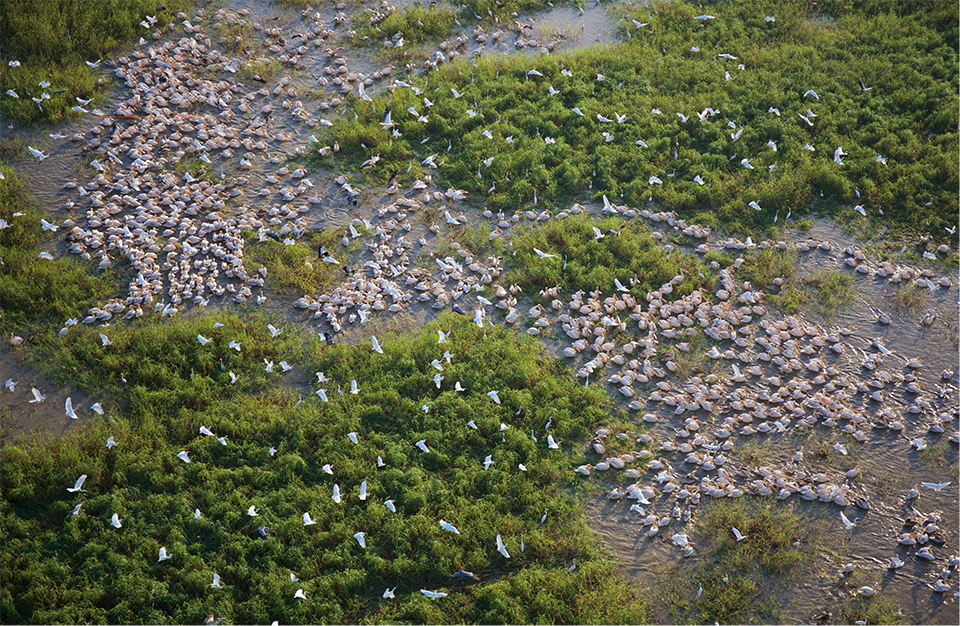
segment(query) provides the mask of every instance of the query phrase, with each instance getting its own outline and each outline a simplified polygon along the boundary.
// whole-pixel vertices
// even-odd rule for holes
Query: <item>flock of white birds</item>
[[[320,325],[337,333],[347,324],[362,324],[378,313],[400,313],[415,304],[462,313],[479,325],[496,322],[563,339],[562,355],[575,361],[579,378],[605,382],[625,397],[642,422],[666,433],[654,453],[650,434],[599,429],[592,444],[598,462],[575,468],[583,476],[618,470],[636,482],[610,491],[610,499],[636,501],[630,508],[650,539],[666,532],[684,557],[696,549],[684,530],[701,499],[754,495],[786,500],[794,496],[838,507],[838,525],[851,533],[872,506],[855,467],[846,471],[814,469],[799,451],[788,462],[745,468],[735,460],[736,445],[753,437],[783,437],[818,426],[836,431],[834,449],[841,457],[878,433],[897,432],[919,451],[940,437],[959,444],[954,374],[950,369],[927,376],[920,358],[893,354],[880,338],[863,338],[847,327],[821,327],[798,316],[772,317],[764,304],[767,294],[736,277],[745,255],[764,248],[792,249],[849,266],[859,279],[914,283],[931,292],[953,289],[953,279],[930,270],[870,258],[854,246],[842,251],[816,236],[792,242],[711,237],[710,229],[686,222],[675,215],[619,205],[605,198],[601,214],[648,220],[665,250],[684,255],[667,236],[687,236],[696,255],[719,249],[738,257],[729,269],[712,264],[719,277],[716,289],[675,296],[686,277],[680,274],[639,298],[634,295],[636,279],[590,293],[562,294],[558,286],[540,291],[541,305],[523,306],[520,286],[502,284],[503,261],[495,255],[482,259],[454,242],[455,254],[434,259],[436,268],[415,265],[414,252],[430,248],[418,217],[425,206],[437,207],[445,222],[427,226],[433,234],[461,229],[469,217],[450,208],[467,195],[458,189],[436,190],[429,174],[406,189],[391,184],[389,199],[343,226],[344,245],[363,237],[364,251],[334,290],[297,299],[294,306],[311,312]],[[106,266],[122,257],[134,271],[126,294],[65,323],[61,336],[76,324],[107,323],[116,315],[135,319],[151,308],[166,317],[188,303],[205,306],[214,298],[263,303],[266,270],[250,273],[244,268],[245,231],[295,246],[307,230],[306,215],[325,200],[305,169],[283,165],[283,144],[314,141],[271,129],[271,115],[284,115],[301,122],[305,136],[347,102],[338,96],[320,104],[320,113],[305,105],[289,76],[254,90],[229,77],[246,61],[218,50],[199,11],[194,23],[180,13],[180,37],[161,41],[161,32],[115,62],[113,73],[127,86],[126,97],[109,112],[93,111],[102,120],[87,133],[60,138],[83,143],[91,155],[92,176],[63,186],[77,194],[66,206],[78,216],[42,228],[66,233],[68,251]],[[304,11],[294,33],[254,23],[286,66],[296,69],[313,50],[326,56],[320,85],[368,99],[365,88],[391,75],[392,67],[368,76],[349,72],[342,48],[331,49],[337,35],[320,14]],[[931,569],[931,590],[948,593],[960,556],[943,556],[950,539],[941,531],[939,514],[914,511],[891,544],[890,570],[903,567],[907,556],[944,565]],[[491,238],[508,237],[513,226],[591,212],[577,204],[556,213],[529,207],[509,215],[481,212],[492,225]],[[454,356],[447,350],[432,363],[437,390],[484,394],[499,406],[498,390],[468,390],[441,374]],[[709,374],[685,376],[681,363],[700,335],[709,341],[702,358],[718,364]],[[211,178],[174,173],[173,166],[196,159],[212,172],[236,165],[242,173]],[[595,113],[607,141],[632,112]],[[614,456],[605,455],[607,437],[636,441],[638,449]],[[247,25],[249,12],[217,10],[213,22]],[[254,163],[276,165],[252,194],[248,194]],[[360,194],[344,176],[335,181],[348,200],[357,205]],[[328,403],[328,377],[318,371],[316,398]],[[266,372],[282,375],[295,368],[290,363],[265,361]],[[373,529],[353,535],[361,550],[377,541]],[[554,251],[533,249],[542,263],[561,263]],[[460,44],[447,44],[429,61],[435,66]],[[952,483],[921,482],[920,488],[939,494]],[[493,548],[508,560],[508,543],[498,534]],[[424,96],[424,113],[412,108],[407,113],[423,121],[432,103]],[[936,323],[938,313],[932,308],[919,321],[924,327]],[[421,163],[430,171],[444,165],[436,154]],[[812,126],[817,114],[809,108],[796,122]],[[68,396],[64,415],[78,420],[77,408]],[[876,332],[892,322],[888,314],[878,312]],[[339,504],[348,496],[334,483],[331,498]],[[317,262],[344,263],[322,249]],[[547,432],[544,447],[558,451],[561,445]],[[801,96],[813,106],[821,97],[812,89]],[[696,114],[701,122],[720,113],[709,108]],[[388,112],[382,127],[400,135]],[[843,148],[832,148],[837,167],[843,166]],[[423,589],[419,591],[434,601],[447,593]],[[384,344],[372,336],[372,351],[384,355]],[[68,492],[84,493],[85,474]],[[30,153],[40,161],[52,156],[31,146]],[[732,144],[743,130],[730,120]],[[457,528],[440,518],[440,528],[458,535]],[[419,91],[417,87],[398,80],[391,87]],[[497,462],[496,450],[484,460],[484,470]],[[122,530],[122,520],[113,512],[109,525]],[[911,490],[903,501],[916,502],[922,491]],[[211,589],[223,589],[221,577],[214,572]],[[31,404],[47,398],[34,386]],[[429,441],[410,442],[429,455]],[[595,240],[620,234],[595,230]],[[346,393],[362,393],[355,378]],[[158,562],[175,557],[161,547]],[[200,334],[196,339],[203,347],[215,342]],[[306,510],[303,526],[318,524]],[[104,351],[112,345],[107,335],[100,334]],[[732,527],[737,542],[751,539]],[[184,463],[191,463],[187,450],[176,455]],[[15,394],[16,381],[8,380],[4,388]],[[365,480],[356,498],[367,500]],[[526,78],[539,81],[541,73],[532,69]],[[282,203],[256,200],[281,195]],[[681,125],[693,119],[677,111]],[[482,44],[492,36],[475,31]],[[99,401],[88,408],[103,415]],[[451,342],[441,331],[438,345]],[[395,513],[394,499],[382,504]],[[203,426],[199,435],[217,437]],[[753,170],[748,156],[739,164]],[[729,460],[741,471],[726,471]],[[107,448],[123,443],[108,438]],[[303,587],[293,597],[306,599]],[[665,183],[655,175],[649,185]]]

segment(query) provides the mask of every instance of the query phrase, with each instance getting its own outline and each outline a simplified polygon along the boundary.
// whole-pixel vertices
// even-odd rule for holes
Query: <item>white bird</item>
[[[202,515],[199,509],[195,509],[193,518],[196,519],[202,519]]]
[[[486,395],[492,399],[497,405],[501,404],[501,400],[500,399],[497,391],[491,391],[486,394]]]
[[[538,256],[541,259],[552,258],[556,257],[554,256],[556,255],[543,252],[537,248],[535,247],[534,246],[533,250]]]
[[[177,458],[181,460],[186,463],[190,463],[191,461],[189,457],[188,453],[186,450],[182,450],[177,454]]]
[[[742,541],[747,537],[741,533],[736,527],[732,527],[732,531],[738,543]]]
[[[808,97],[808,96],[812,97],[817,100],[821,99],[820,98],[818,94],[814,91],[812,89],[807,91],[803,94],[803,97]]]
[[[338,484],[334,484],[332,494],[332,498],[335,503],[340,504],[341,502],[341,496],[339,486]]]
[[[330,475],[333,475],[333,471],[332,466],[331,464],[326,464],[321,467],[322,471]]]
[[[548,444],[548,448],[551,449],[558,449],[560,448],[559,443],[555,441],[552,435],[553,434],[548,434],[547,442]]]
[[[814,126],[813,122],[806,116],[802,114],[798,114],[798,115],[803,121],[807,123],[807,125],[811,127]]]
[[[751,170],[755,169],[750,163],[748,159],[747,158],[743,158],[740,163],[743,167],[749,170]]]
[[[212,437],[216,437],[215,433],[213,433],[210,429],[203,425],[202,424],[199,428],[199,434],[206,436]]]
[[[43,402],[47,397],[41,393],[37,388],[33,387],[31,390],[33,397],[28,403],[38,403]]]
[[[848,155],[842,149],[842,147],[838,147],[835,151],[834,156],[834,162],[840,165],[845,165],[840,157]]]
[[[110,525],[118,529],[122,527],[122,524],[120,518],[119,518],[117,513],[113,513],[111,520]]]
[[[212,584],[209,587],[213,589],[222,589],[221,580],[220,575],[214,571]]]
[[[359,499],[364,502],[367,498],[367,483],[364,479],[360,486]]]
[[[229,349],[233,349],[238,352],[242,351],[241,350],[241,346],[240,342],[234,341],[233,340],[229,343],[228,347]]]
[[[484,460],[483,464],[484,468],[484,470],[486,470],[495,463],[492,459],[492,455],[487,455]]]
[[[438,345],[447,344],[449,343],[448,334],[443,331],[438,329]]]
[[[905,566],[905,562],[895,555],[891,559],[888,568],[891,569],[899,569]]]
[[[73,407],[72,403],[72,399],[68,396],[65,401],[65,415],[72,419],[79,419]]]
[[[423,439],[416,442],[416,447],[417,447],[422,451],[425,453],[429,453],[429,449],[425,443],[425,439]]]
[[[303,526],[316,525],[317,521],[311,518],[309,512],[305,512],[302,517],[303,521]]]
[[[248,509],[247,511],[247,515],[251,517],[259,516],[259,514],[256,510],[255,505],[251,505]]]
[[[461,533],[455,526],[444,520],[440,518],[439,524],[441,529],[458,535]]]
[[[710,15],[699,15],[701,16],[697,16],[693,19],[700,21],[705,21],[715,19],[715,17]]]
[[[379,354],[383,354],[382,348],[378,340],[375,335],[371,336],[371,340],[373,351]]]
[[[366,540],[365,542],[366,533],[361,531],[353,535],[353,538],[357,541],[361,548],[366,548]]]
[[[938,493],[953,483],[950,482],[942,483],[921,482],[921,486],[931,489]]]
[[[324,402],[328,402],[328,398],[326,394],[326,389],[319,389],[314,393]]]
[[[433,592],[422,588],[419,592],[431,600],[435,600],[441,598],[446,597],[448,593],[442,592]]]
[[[847,449],[844,445],[838,442],[833,447],[844,456],[848,455]]]
[[[359,388],[356,379],[351,380],[350,393],[356,396],[359,392]]]
[[[276,338],[277,337],[283,332],[283,329],[278,329],[271,324],[267,324],[268,331],[270,332],[272,338]]]
[[[441,384],[444,378],[444,376],[438,373],[433,376],[433,381],[438,389],[442,388],[441,387]]]
[[[10,391],[11,393],[15,393],[15,388],[17,383],[11,378],[8,378],[4,384],[4,387]]]
[[[306,596],[303,589],[299,588],[300,589],[297,589],[294,595],[295,600],[296,599],[301,599],[306,600]]]
[[[384,502],[384,504],[387,509],[393,513],[396,513],[395,501],[391,499],[389,499]]]
[[[768,140],[766,144],[767,146],[771,148],[773,152],[777,152],[777,147],[776,143],[772,140]]]
[[[842,511],[840,513],[840,518],[843,525],[846,530],[852,530],[856,526],[856,522],[848,519]]]
[[[87,474],[82,474],[77,480],[73,488],[67,488],[67,491],[71,493],[82,492],[87,492],[82,487],[87,478]]]
[[[751,201],[748,205],[749,208],[753,208],[757,211],[761,211],[762,210],[759,204],[755,201]]]
[[[497,551],[501,554],[507,559],[511,558],[505,547],[505,546],[499,533],[496,537],[496,541]]]
[[[45,160],[49,156],[36,149],[31,146],[28,146],[28,150],[30,154],[40,161]]]
[[[382,595],[383,600],[384,599],[394,599],[395,597],[395,593],[394,593],[396,588],[386,588]]]
[[[107,449],[109,449],[117,445],[119,445],[114,441],[114,436],[110,436],[107,440],[106,445]]]
[[[158,562],[162,562],[171,558],[172,558],[172,554],[168,554],[165,547],[161,547],[159,551]]]
[[[102,416],[103,414],[104,416],[104,411],[100,402],[97,402],[92,405],[91,405],[90,409],[95,412]]]

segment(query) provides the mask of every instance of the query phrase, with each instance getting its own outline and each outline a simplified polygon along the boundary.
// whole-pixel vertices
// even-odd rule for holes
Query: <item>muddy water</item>
[[[858,466],[862,475],[847,484],[870,501],[870,511],[849,507],[843,511],[858,524],[852,531],[843,530],[837,505],[790,499],[794,511],[827,531],[819,539],[820,554],[815,564],[785,586],[771,580],[788,622],[812,623],[824,610],[850,598],[857,587],[868,584],[901,607],[907,621],[914,623],[956,623],[957,607],[954,591],[938,595],[929,588],[946,564],[946,556],[958,553],[958,530],[957,445],[946,441],[949,433],[957,430],[957,376],[946,382],[940,379],[943,369],[957,370],[957,288],[933,290],[919,311],[898,311],[894,305],[897,288],[882,277],[865,277],[843,264],[842,249],[855,243],[829,222],[819,222],[809,235],[794,237],[795,242],[810,236],[834,243],[833,251],[800,253],[801,272],[835,269],[853,275],[857,294],[856,302],[828,321],[811,314],[807,319],[828,328],[845,327],[851,330],[844,354],[824,357],[828,365],[834,365],[850,380],[867,380],[871,373],[861,367],[865,354],[878,352],[870,344],[878,336],[892,353],[878,368],[899,376],[910,373],[905,360],[920,357],[924,366],[915,374],[936,411],[950,416],[943,435],[927,431],[932,413],[911,414],[906,411],[918,398],[896,385],[882,404],[906,425],[903,431],[870,429],[865,444],[849,443],[849,456],[832,455],[828,461],[817,460],[814,451],[831,447],[838,434],[836,429],[817,427],[812,431],[730,438],[736,442],[725,468],[741,481],[756,478],[755,465],[781,467],[803,449],[806,469],[833,475]],[[669,536],[683,526],[675,522],[652,539],[647,539],[641,516],[629,510],[631,501],[614,502],[600,495],[588,507],[592,524],[621,564],[621,571],[643,583],[664,563],[680,560],[679,549],[669,542]],[[933,563],[914,557],[915,550],[898,545],[898,535],[906,530],[904,520],[915,514],[941,514],[940,526],[947,543],[934,549],[937,558]],[[680,421],[665,410],[658,411],[662,421],[647,430],[657,440],[671,438]],[[678,476],[696,469],[683,463],[683,455],[654,451],[654,456],[666,456]],[[917,437],[940,449],[938,454],[925,457],[909,444]],[[663,498],[646,511],[668,516],[674,501]],[[920,316],[929,309],[938,311],[938,319],[930,328],[920,324]],[[762,455],[762,460],[743,463],[737,454],[745,448]],[[918,486],[920,482],[953,482],[940,493]],[[838,575],[843,563],[856,564],[855,574],[845,580]],[[908,564],[895,572],[886,568],[892,556],[897,555]],[[876,415],[877,405],[866,400],[858,407],[869,417]],[[883,310],[893,318],[888,326],[877,323],[877,311]],[[907,492],[917,487],[920,498],[907,501]],[[690,559],[691,565],[701,558],[697,552]],[[659,619],[671,620],[664,610]],[[694,506],[691,523],[695,523],[697,514]],[[938,388],[948,394],[938,399]]]
[[[870,584],[900,604],[910,622],[956,623],[956,604],[951,594],[935,595],[928,589],[948,554],[957,553],[958,532],[957,447],[946,443],[943,464],[931,463],[910,446],[909,440],[921,436],[934,446],[948,437],[925,432],[930,414],[908,415],[904,410],[916,400],[899,385],[884,404],[905,421],[905,431],[872,430],[865,444],[852,444],[850,457],[834,458],[831,467],[817,461],[812,453],[821,439],[832,442],[837,432],[817,427],[812,437],[791,433],[780,436],[754,436],[755,442],[739,439],[726,467],[740,479],[755,478],[754,467],[738,460],[738,451],[748,444],[762,443],[766,464],[782,465],[804,448],[810,470],[833,474],[857,465],[863,474],[852,486],[871,501],[870,512],[854,512],[859,524],[851,533],[842,529],[836,505],[792,501],[796,511],[827,524],[829,535],[814,569],[781,592],[788,621],[810,622],[821,609],[851,594],[836,583],[839,563],[854,562]],[[878,336],[895,355],[885,360],[881,368],[902,375],[904,358],[921,357],[925,363],[916,376],[934,397],[941,369],[957,368],[957,288],[932,292],[924,308],[936,309],[941,315],[931,328],[919,325],[920,312],[896,311],[892,304],[897,289],[884,279],[855,275],[858,301],[831,320],[810,319],[824,326],[851,328],[846,354],[824,358],[852,379],[863,379],[862,352],[875,353],[869,343]],[[457,34],[470,40],[465,47],[468,54],[543,53],[549,41],[557,51],[614,41],[615,24],[602,5],[585,9],[559,8],[538,16],[526,16],[497,43],[480,47],[467,30]],[[14,378],[20,383],[15,394],[0,390],[4,437],[38,428],[55,436],[96,416],[87,410],[92,400],[72,395],[82,419],[73,422],[63,415],[63,402],[71,389],[58,389],[23,365],[9,352],[0,353],[0,379]],[[26,143],[51,154],[43,163],[26,156],[13,164],[29,175],[33,197],[60,222],[78,212],[63,207],[70,198],[61,188],[67,180],[86,181],[94,174],[84,159],[83,142],[49,139],[48,133],[84,134],[100,120],[88,116],[72,125],[42,131],[13,131]],[[623,565],[623,571],[643,582],[658,563],[679,558],[677,549],[663,539],[667,529],[649,541],[628,503],[599,498],[588,508],[593,525]],[[308,230],[341,229],[355,217],[370,217],[384,198],[367,189],[357,209],[327,173],[313,173],[309,177],[322,201],[303,215]],[[897,537],[912,506],[924,513],[941,512],[946,545],[937,550],[938,561],[928,565],[897,545]],[[337,342],[363,344],[374,334],[384,336],[430,322],[439,312],[425,304],[413,304],[400,315],[375,315],[365,324],[346,325]],[[289,134],[292,140],[271,142],[269,155],[282,160],[301,156],[309,145],[308,136],[315,132],[278,107],[271,121],[271,131]],[[249,0],[230,0],[228,10],[250,9],[249,20],[283,27],[288,36],[305,26],[299,11],[284,11],[272,3]],[[837,250],[854,243],[827,223],[818,223],[811,235],[835,243],[833,253],[813,252],[800,256],[804,271],[834,267],[851,274]],[[263,197],[258,192],[278,166],[262,158],[241,173],[250,181],[238,202],[263,208],[284,203],[277,189]],[[302,57],[300,69],[283,68],[278,76],[290,75],[295,88],[302,94],[317,90],[317,79],[331,63],[322,50],[313,49]],[[371,76],[385,65],[378,62],[376,46],[342,51],[351,72]],[[266,305],[294,322],[311,326],[311,315],[292,307],[291,299],[271,297]],[[921,488],[921,499],[906,503],[904,495],[921,481],[956,483],[938,494]],[[672,437],[678,420],[660,410],[662,421],[648,430],[659,440]],[[937,400],[939,409],[954,416],[946,431],[957,430],[955,376],[950,397]],[[238,176],[239,156],[212,165],[214,176]],[[412,238],[425,236],[428,243],[418,254],[430,256],[437,248],[437,240],[418,220]],[[287,384],[307,396],[313,373],[298,372]],[[27,402],[31,384],[49,394],[46,402],[31,405]],[[899,554],[909,565],[893,574],[885,569],[891,555]],[[387,87],[397,75],[375,81],[367,90],[372,94]],[[889,327],[875,324],[877,310],[887,311],[893,319]],[[323,95],[306,103],[312,112],[318,100],[337,96],[335,89],[320,89]],[[665,497],[653,510],[662,515],[674,506]],[[320,10],[326,23],[333,23],[334,11],[326,6]],[[125,87],[116,87],[112,100],[129,97]],[[682,457],[666,454],[674,468],[682,467]],[[344,107],[316,116],[350,114]],[[556,352],[565,343],[547,341]]]

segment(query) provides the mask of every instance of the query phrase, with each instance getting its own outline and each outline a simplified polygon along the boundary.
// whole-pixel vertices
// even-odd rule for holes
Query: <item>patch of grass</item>
[[[395,35],[402,34],[405,44],[417,45],[432,42],[438,42],[448,37],[453,31],[457,12],[452,8],[445,5],[426,7],[414,5],[391,13],[377,24],[369,25],[359,28],[351,40],[355,44],[380,45],[383,40],[388,39],[392,41]]]
[[[261,265],[268,271],[265,282],[268,289],[280,294],[297,296],[306,295],[316,295],[330,289],[345,277],[344,266],[351,263],[352,254],[359,249],[360,244],[354,239],[346,249],[341,244],[342,232],[325,231],[318,233],[311,233],[291,246],[269,239],[263,242],[257,242],[255,236],[248,237],[244,265],[248,273],[255,275]],[[322,244],[332,256],[338,260],[340,264],[333,264],[320,259],[317,251]]]
[[[798,264],[798,253],[794,250],[783,250],[770,248],[757,251],[743,256],[744,260],[736,275],[739,280],[749,281],[754,289],[772,289],[777,290],[774,280],[781,277],[786,282],[790,281],[795,277]]]
[[[269,83],[281,70],[281,65],[279,60],[275,58],[258,58],[242,64],[237,73],[242,79],[251,80],[256,76],[258,76]]]
[[[40,215],[29,200],[25,178],[7,166],[0,166],[5,178],[0,181],[0,217],[10,226],[0,231],[0,331],[5,335],[14,332],[24,335],[37,332],[51,325],[62,325],[67,318],[85,315],[87,310],[120,291],[118,276],[115,270],[92,274],[88,265],[74,258],[39,259],[40,245],[46,238],[41,226]],[[16,213],[23,213],[17,217],[12,217]]]
[[[684,623],[768,623],[780,621],[782,607],[774,602],[765,601],[799,568],[811,565],[818,551],[816,526],[783,504],[742,498],[711,501],[701,506],[700,514],[690,534],[700,557],[661,568],[650,589],[654,596],[652,602],[659,602],[674,620]],[[737,527],[747,538],[737,543],[731,527]],[[799,540],[801,548],[793,545]]]
[[[868,598],[860,596],[841,605],[837,610],[833,623],[838,624],[845,624],[864,623],[870,625],[903,624],[903,616],[897,603],[888,597],[876,595]]]
[[[917,311],[925,306],[929,293],[927,289],[915,283],[909,283],[898,287],[895,298],[895,305],[898,309],[910,312]]]
[[[76,97],[98,100],[107,81],[98,79],[100,70],[89,69],[84,63],[108,58],[117,47],[153,32],[138,25],[148,15],[156,17],[156,27],[162,28],[190,5],[190,0],[165,0],[166,10],[158,12],[156,0],[4,0],[0,5],[0,38],[3,42],[3,60],[0,69],[0,108],[5,116],[20,123],[55,123],[80,116],[70,108],[77,105]],[[30,97],[40,98],[43,91],[51,95],[38,106]],[[22,64],[18,67],[9,67],[7,60],[17,60]],[[14,98],[4,93],[11,88],[21,97]],[[50,81],[50,86],[45,89],[38,86],[41,81]]]
[[[699,9],[688,3],[658,2],[631,15],[653,25],[615,48],[589,48],[558,56],[485,58],[446,65],[415,84],[433,101],[426,123],[404,112],[411,106],[424,113],[422,98],[409,89],[396,89],[356,108],[359,117],[338,118],[329,135],[340,144],[345,169],[355,169],[371,154],[381,154],[382,175],[412,167],[410,176],[422,176],[421,160],[433,153],[445,162],[436,175],[441,184],[459,187],[478,196],[497,183],[485,200],[490,209],[511,211],[532,201],[535,191],[541,207],[565,207],[587,188],[638,207],[651,196],[659,205],[688,215],[712,212],[727,232],[773,231],[775,213],[838,215],[855,203],[863,204],[881,231],[926,231],[939,241],[946,240],[945,226],[957,226],[958,60],[955,43],[958,6],[945,0],[919,5],[881,1],[839,14],[831,29],[817,29],[807,19],[816,9],[802,3],[750,2],[719,2],[710,9],[717,18],[705,24],[693,19]],[[675,113],[691,116],[709,106],[722,110],[717,117],[681,122]],[[378,126],[389,107],[401,138]],[[735,152],[753,157],[755,170],[750,172],[728,157]],[[831,146],[844,146],[849,153],[843,168],[833,163]],[[708,51],[717,48],[736,54],[741,60],[724,63]],[[819,115],[812,129],[797,118],[810,107]],[[623,124],[603,124],[596,115],[627,114]],[[744,132],[735,144],[730,138],[729,120],[736,120]],[[482,181],[475,176],[479,162],[495,156]],[[761,16],[776,12],[778,21],[766,25]],[[754,199],[765,209],[757,213],[746,205]],[[870,84],[873,90],[861,94],[857,80]],[[764,148],[769,139],[778,142],[778,152]],[[780,107],[781,118],[766,113],[770,106]],[[821,100],[801,97],[812,87]],[[708,182],[703,187],[692,181],[698,173]],[[807,142],[817,146],[815,153],[802,149]],[[690,46],[697,45],[705,52],[691,55]],[[889,159],[886,167],[876,161],[878,154]],[[647,184],[655,174],[664,185]],[[527,75],[535,68],[543,77]],[[330,157],[319,161],[337,166]],[[549,84],[560,93],[550,96]],[[451,88],[464,95],[454,99]],[[641,138],[649,148],[636,147]],[[648,114],[657,107],[664,115]]]
[[[834,315],[843,308],[852,305],[856,298],[856,289],[853,276],[848,273],[833,269],[828,269],[815,272],[805,278],[805,282],[812,290],[818,313],[826,317]]]
[[[12,622],[106,622],[199,623],[208,612],[236,623],[400,622],[437,623],[646,623],[645,598],[618,577],[586,524],[571,463],[583,462],[578,446],[597,424],[609,422],[611,403],[602,389],[579,386],[562,363],[546,356],[537,341],[498,327],[482,329],[450,313],[412,335],[380,337],[386,354],[374,354],[367,345],[326,347],[314,336],[298,336],[289,330],[272,340],[263,320],[218,314],[111,327],[112,347],[100,349],[96,329],[82,328],[65,340],[59,355],[41,364],[51,375],[76,377],[83,390],[110,398],[106,420],[90,419],[87,427],[51,442],[26,437],[0,447],[0,524],[5,529],[0,551],[3,613]],[[283,357],[305,372],[324,371],[331,379],[328,404],[310,395],[301,403],[277,384],[284,377],[278,372],[247,388],[242,381],[264,371],[261,359]],[[431,379],[438,327],[451,331],[453,362],[444,368],[449,381],[462,380],[468,391],[437,390]],[[533,442],[527,433],[554,417],[554,435],[569,454]],[[88,475],[80,515],[69,515],[76,501],[63,495],[81,473]],[[466,585],[450,579],[460,568],[475,572],[483,582]],[[197,434],[201,424],[228,438],[226,446]],[[449,596],[433,603],[419,593],[420,588],[445,590]],[[495,550],[495,535],[501,534],[513,558],[505,560]],[[348,388],[353,378],[359,383],[359,394],[336,394],[337,384]],[[459,527],[459,536],[439,529],[441,517]],[[173,555],[169,563],[156,562],[160,545]],[[370,499],[359,501],[356,490],[365,479]],[[484,392],[498,389],[503,405],[493,404]],[[208,589],[215,571],[222,577],[222,590]],[[306,510],[319,523],[305,528],[300,517]],[[343,491],[342,504],[330,499],[334,483]],[[194,336],[200,331],[214,342],[202,348]],[[396,587],[396,600],[381,599],[385,587]],[[225,377],[231,368],[242,377],[235,387]],[[114,512],[123,520],[121,530],[108,525]],[[231,338],[242,341],[239,354],[226,347]],[[490,453],[496,464],[485,471],[481,461]],[[423,454],[413,444],[425,439],[431,451]],[[120,444],[109,451],[103,444],[110,435]],[[256,536],[260,526],[270,527],[266,541]],[[304,588],[307,600],[292,600],[297,588]],[[365,550],[352,536],[366,531]],[[176,459],[180,450],[189,452],[191,464]],[[250,504],[260,511],[256,519],[245,515]],[[395,501],[396,514],[382,504],[389,498]],[[544,508],[550,513],[546,524],[538,524]],[[348,432],[358,433],[358,444],[349,443]],[[333,477],[320,468],[332,463]],[[514,426],[501,434],[503,420]],[[128,383],[117,381],[122,367]]]
[[[606,293],[613,293],[616,278],[637,298],[645,298],[647,291],[658,289],[678,275],[684,274],[684,280],[674,287],[673,298],[686,295],[697,289],[709,290],[712,271],[697,258],[679,251],[666,252],[651,235],[645,225],[638,221],[624,223],[615,218],[597,219],[585,216],[576,216],[561,220],[551,220],[543,224],[525,226],[517,230],[512,239],[515,254],[511,259],[512,269],[507,278],[507,283],[516,283],[530,292],[559,285],[563,293],[572,293],[579,290],[589,292],[599,289]],[[534,247],[555,257],[542,259],[533,251]],[[595,239],[594,227],[607,234],[599,240]]]
[[[682,623],[771,623],[781,621],[782,606],[765,598],[772,598],[786,579],[799,568],[808,566],[814,561],[817,552],[815,527],[790,509],[782,505],[741,498],[736,500],[718,500],[702,505],[701,516],[694,526],[690,536],[701,556],[660,568],[650,589],[653,596],[651,604],[659,603],[672,620]],[[747,537],[741,542],[737,542],[731,530],[734,526]],[[800,541],[802,547],[795,547],[795,541]]]

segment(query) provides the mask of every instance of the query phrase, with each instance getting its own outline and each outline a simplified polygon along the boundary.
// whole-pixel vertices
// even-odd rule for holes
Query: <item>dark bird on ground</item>
[[[452,575],[452,579],[453,578],[457,580],[472,580],[480,583],[480,578],[473,573],[465,570],[460,570]]]

